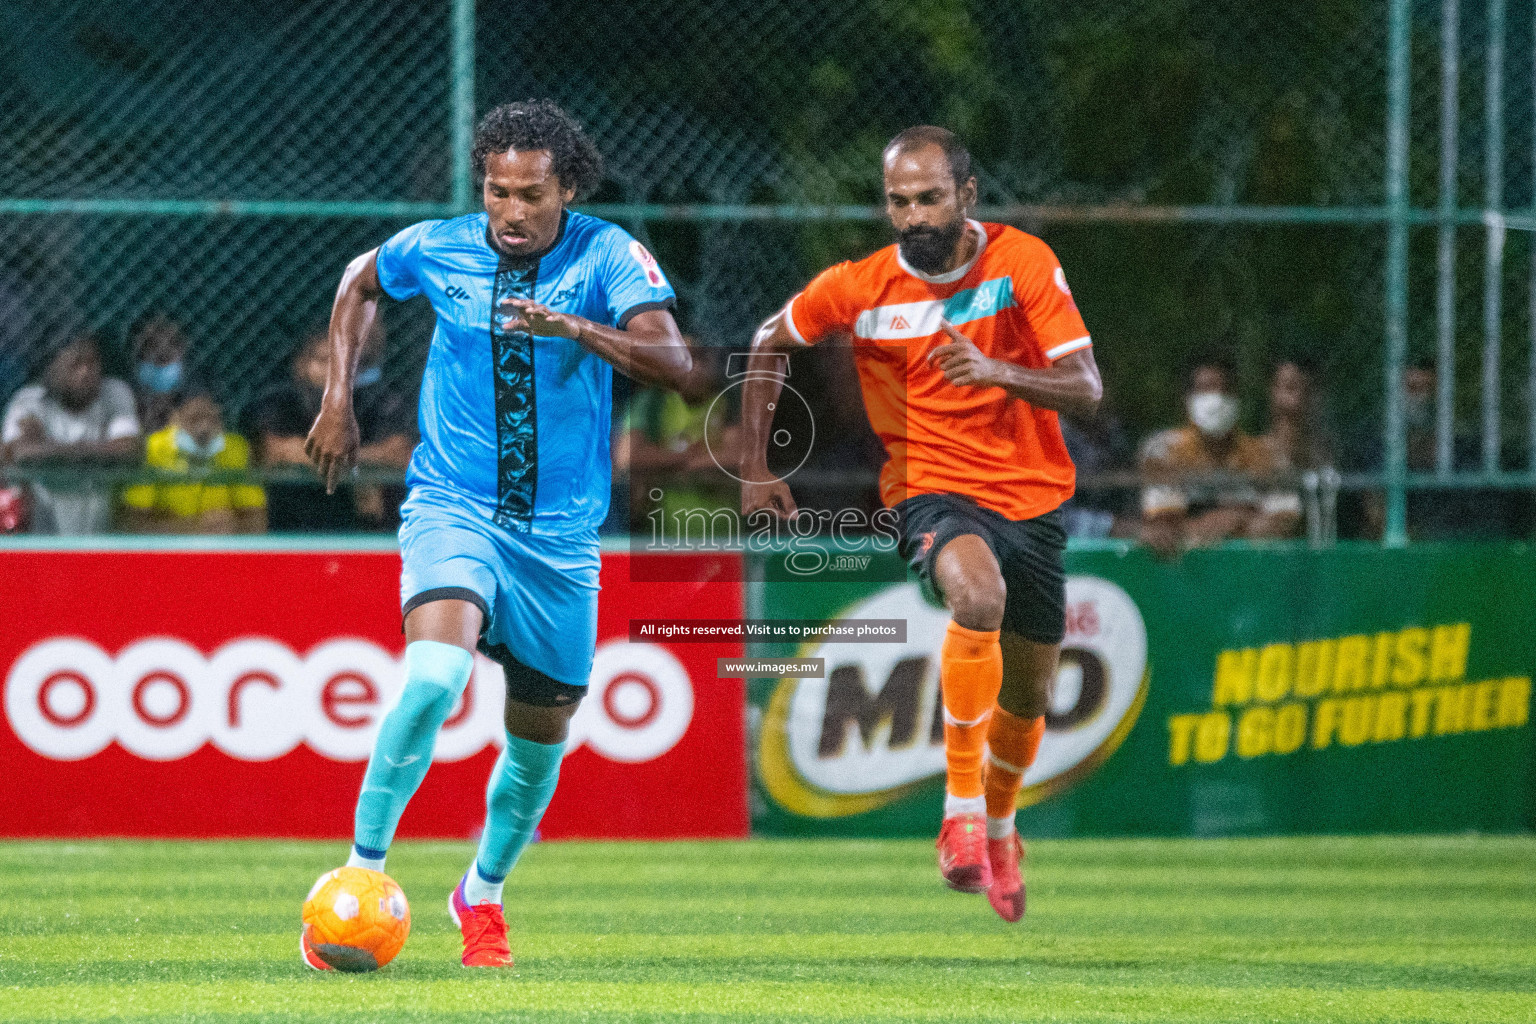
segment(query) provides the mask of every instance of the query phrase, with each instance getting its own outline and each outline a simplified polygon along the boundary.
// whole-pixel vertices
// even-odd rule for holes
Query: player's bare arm
[[[784,319],[790,314],[786,306],[764,323],[754,336],[748,363],[748,376],[743,388],[742,409],[742,460],[740,466],[742,485],[742,514],[746,516],[764,510],[785,518],[795,515],[797,507],[788,484],[773,475],[767,465],[767,445],[777,401],[782,390],[782,376],[775,371],[774,353],[799,346],[800,342],[792,335]]]
[[[692,359],[672,314],[667,310],[650,310],[635,314],[624,328],[609,327],[576,315],[557,312],[536,301],[514,298],[505,300],[505,310],[516,312],[518,319],[512,325],[522,327],[534,335],[564,337],[574,340],[637,382],[676,389],[681,386],[692,367]]]
[[[943,371],[949,382],[957,386],[985,388],[998,387],[1038,408],[1087,417],[1095,413],[1102,397],[1102,383],[1091,349],[1086,348],[1063,357],[1049,367],[1031,368],[985,356],[969,338],[952,325],[946,323],[941,326],[951,341],[932,350],[928,362]]]
[[[360,434],[353,407],[353,390],[357,366],[367,336],[376,317],[379,298],[385,294],[378,277],[376,264],[378,249],[373,249],[351,260],[343,275],[334,302],[329,332],[331,355],[321,410],[305,442],[305,452],[324,480],[328,493],[333,493],[336,486],[356,462],[360,445]]]

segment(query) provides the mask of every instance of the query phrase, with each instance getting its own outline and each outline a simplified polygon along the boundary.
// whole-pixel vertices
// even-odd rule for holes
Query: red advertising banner
[[[5,714],[0,739],[0,836],[350,837],[353,806],[377,724],[403,683],[398,554],[384,551],[58,551],[0,550],[0,669]],[[699,644],[634,643],[628,637],[631,616],[741,615],[739,582],[636,582],[626,554],[604,554],[596,662],[590,692],[574,720],[559,787],[541,828],[545,838],[735,837],[747,835],[743,681],[715,679],[716,658],[741,656],[741,641]],[[502,740],[503,681],[500,666],[479,657],[469,688],[440,734],[432,768],[401,822],[401,837],[469,838],[483,823],[485,785]],[[676,578],[739,579],[740,573],[681,566]],[[716,556],[668,556],[709,562]]]

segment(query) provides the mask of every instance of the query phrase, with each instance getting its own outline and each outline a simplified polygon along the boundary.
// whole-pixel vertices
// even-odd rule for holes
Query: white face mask
[[[1239,410],[1237,400],[1231,396],[1220,392],[1200,392],[1189,396],[1187,403],[1187,412],[1191,423],[1205,436],[1212,439],[1224,438],[1231,432],[1237,421]]]
[[[190,458],[202,460],[209,459],[221,453],[225,446],[225,436],[221,433],[213,436],[205,443],[199,443],[190,433],[178,426],[175,430],[175,443],[179,451]]]

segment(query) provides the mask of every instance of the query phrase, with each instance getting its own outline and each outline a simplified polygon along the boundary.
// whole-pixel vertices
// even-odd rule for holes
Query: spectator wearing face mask
[[[354,490],[349,481],[329,495],[314,476],[304,447],[307,434],[319,412],[329,358],[326,336],[314,333],[301,346],[293,359],[290,379],[256,399],[250,431],[256,439],[260,465],[269,470],[289,470],[304,477],[300,482],[268,482],[268,528],[273,532],[350,531],[358,528]]]
[[[1285,535],[1295,522],[1285,514],[1295,494],[1282,491],[1265,494],[1260,487],[1275,471],[1267,445],[1236,427],[1240,412],[1230,369],[1222,363],[1207,362],[1194,367],[1185,399],[1186,425],[1158,432],[1142,444],[1139,461],[1144,482],[1142,540],[1165,557],[1187,548],[1205,546],[1231,538],[1258,539]]]
[[[1458,489],[1432,488],[1409,490],[1406,505],[1407,530],[1410,540],[1494,539],[1521,534],[1519,493],[1495,489]],[[1421,359],[1406,368],[1401,382],[1405,428],[1407,472],[1415,474],[1431,474],[1437,471],[1436,417],[1438,397],[1438,374],[1434,362]],[[1340,535],[1376,540],[1383,536],[1386,510],[1385,494],[1379,490],[1363,492],[1355,502],[1340,502]],[[1452,471],[1472,474],[1482,469],[1480,446],[1475,438],[1457,430],[1452,437]],[[1354,467],[1368,473],[1382,473],[1385,468],[1379,420],[1360,443]]]
[[[146,434],[160,431],[169,423],[173,411],[194,395],[209,393],[209,389],[187,362],[188,345],[186,335],[177,321],[162,313],[149,313],[136,320],[128,330],[129,347],[135,363],[135,395],[141,424]]]
[[[103,377],[99,341],[92,335],[82,335],[63,347],[48,364],[41,383],[21,388],[6,407],[0,438],[9,460],[19,466],[80,471],[80,480],[29,485],[30,528],[36,533],[79,535],[109,532],[114,522],[114,487],[91,477],[91,470],[137,463],[142,453],[141,433],[132,391],[124,381]]]
[[[266,497],[262,487],[226,478],[250,469],[250,448],[243,436],[225,431],[221,408],[207,395],[193,395],[176,407],[167,426],[147,437],[145,467],[176,479],[132,485],[124,491],[125,525],[132,532],[192,534],[253,534],[266,532]]]
[[[343,484],[329,495],[313,471],[305,450],[306,438],[319,412],[330,358],[328,335],[322,330],[311,334],[295,356],[289,381],[256,400],[251,426],[258,439],[262,467],[303,471],[303,482],[268,484],[268,528],[274,532],[347,531],[390,527],[392,509],[380,507],[378,487]],[[354,399],[361,444],[358,454],[358,465],[400,470],[407,466],[414,444],[414,411],[403,401],[389,401],[382,391],[366,397],[360,388]],[[381,381],[367,387],[380,388]]]

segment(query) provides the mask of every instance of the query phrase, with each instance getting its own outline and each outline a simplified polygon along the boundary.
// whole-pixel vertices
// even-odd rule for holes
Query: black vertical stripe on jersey
[[[503,256],[499,261],[492,293],[491,334],[497,438],[497,508],[493,520],[501,527],[518,532],[530,532],[536,494],[538,450],[533,336],[526,330],[507,328],[507,322],[517,318],[501,308],[507,298],[533,299],[538,275],[539,260],[514,260]]]

